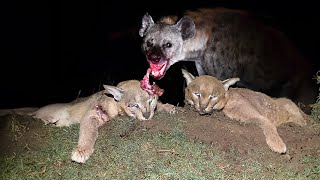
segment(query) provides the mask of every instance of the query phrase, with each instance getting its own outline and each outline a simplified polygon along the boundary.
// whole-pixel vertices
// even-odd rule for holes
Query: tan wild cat
[[[182,69],[182,74],[186,80],[187,86],[185,90],[185,100],[187,104],[191,105],[195,110],[201,114],[209,114],[216,110],[221,110],[230,118],[238,120],[247,123],[255,123],[261,128],[266,138],[266,142],[270,148],[272,150],[278,153],[285,153],[287,149],[285,144],[277,132],[277,126],[278,126],[284,123],[292,122],[302,126],[306,125],[306,115],[297,106],[297,105],[287,98],[272,98],[262,93],[243,88],[228,88],[239,80],[239,78],[232,78],[222,81],[212,76],[204,75],[195,77],[187,71]]]
[[[94,150],[94,145],[98,135],[98,128],[100,127],[113,118],[119,115],[126,115],[139,120],[148,120],[152,118],[155,110],[164,110],[170,113],[175,113],[175,106],[168,104],[161,104],[158,100],[158,96],[149,94],[140,87],[140,82],[136,80],[129,80],[120,83],[116,86],[104,85],[105,90],[96,93],[88,97],[80,98],[69,103],[50,104],[30,113],[25,112],[28,108],[2,110],[0,114],[3,115],[15,113],[20,114],[27,114],[42,120],[47,124],[54,124],[59,127],[66,126],[76,123],[80,123],[80,128],[78,144],[76,148],[72,152],[71,160],[80,163],[85,163],[85,161],[89,159]],[[114,97],[110,97],[105,94],[110,94]]]

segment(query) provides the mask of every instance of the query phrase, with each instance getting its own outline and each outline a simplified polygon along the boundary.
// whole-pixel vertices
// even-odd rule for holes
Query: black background
[[[102,89],[102,83],[114,85],[121,81],[129,79],[142,79],[148,66],[140,48],[141,39],[138,34],[141,19],[145,12],[149,13],[155,20],[161,16],[171,14],[181,15],[184,10],[202,7],[211,7],[222,6],[230,8],[246,9],[257,13],[260,19],[284,32],[314,65],[314,74],[319,68],[318,56],[319,48],[319,11],[315,2],[300,1],[296,2],[264,1],[206,1],[202,0],[192,1],[123,1],[119,0],[91,1],[12,1],[2,4],[2,40],[1,67],[0,76],[1,80],[0,107],[4,108],[26,106],[40,106],[50,103],[71,101],[78,96],[87,96]],[[184,84],[180,69],[182,66],[193,72],[194,68],[192,63],[181,62],[171,67],[164,78],[156,83],[165,90],[165,94],[161,97],[161,101],[176,104],[182,104],[182,89]]]

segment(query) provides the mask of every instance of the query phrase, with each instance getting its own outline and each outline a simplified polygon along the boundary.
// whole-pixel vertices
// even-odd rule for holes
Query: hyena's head
[[[161,79],[165,74],[169,67],[180,60],[184,58],[183,45],[184,41],[194,36],[195,32],[195,25],[193,21],[189,18],[185,16],[177,22],[176,17],[166,17],[157,23],[154,22],[151,16],[146,13],[142,19],[142,25],[139,31],[139,35],[143,38],[142,49],[152,70],[151,73],[152,76],[157,79]]]
[[[234,84],[241,79],[237,78],[232,78],[222,81],[221,81],[216,78],[212,76],[206,75],[195,77],[190,73],[183,69],[182,70],[182,74],[186,80],[187,86],[185,89],[185,100],[186,104],[190,105],[193,109],[201,114],[201,115],[210,114],[214,111],[223,109],[227,101],[226,94],[230,86]]]
[[[140,86],[140,82],[136,80],[127,80],[129,81],[124,81],[118,84],[117,87],[106,85],[104,85],[106,92],[112,94],[114,98],[118,103],[118,108],[127,115],[131,117],[135,118],[139,120],[148,120],[152,118],[157,105],[158,100],[158,96],[156,95],[149,95],[147,91],[144,91]]]

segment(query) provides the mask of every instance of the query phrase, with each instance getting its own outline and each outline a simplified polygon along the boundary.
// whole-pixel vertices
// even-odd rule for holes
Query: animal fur
[[[139,33],[143,38],[142,49],[152,70],[151,75],[157,79],[161,79],[172,65],[180,61],[194,61],[199,75],[211,75],[221,80],[238,76],[241,80],[236,83],[236,87],[243,87],[262,92],[274,97],[285,97],[290,99],[297,103],[301,103],[307,105],[314,103],[316,99],[317,93],[316,83],[312,81],[313,76],[310,63],[305,59],[299,51],[288,39],[283,33],[258,21],[253,15],[245,11],[222,8],[215,8],[211,9],[199,9],[195,11],[187,11],[183,17],[179,19],[175,16],[164,16],[156,24],[148,13],[143,16],[141,27]]]
[[[232,78],[221,81],[212,76],[204,75],[195,77],[190,73],[185,70],[182,70],[183,76],[185,77],[187,84],[185,91],[185,102],[188,104],[201,114],[209,114],[217,110],[222,110],[225,115],[232,119],[247,123],[253,123],[259,126],[262,130],[266,138],[266,142],[272,151],[279,153],[285,153],[287,150],[286,144],[282,140],[277,131],[277,126],[286,123],[292,122],[301,126],[305,126],[307,123],[306,119],[307,115],[302,112],[294,102],[286,98],[273,98],[262,93],[243,88],[228,88],[241,79],[237,78]]]
[[[76,123],[80,123],[80,128],[78,145],[72,152],[71,159],[76,162],[81,163],[85,163],[94,151],[94,145],[98,135],[98,128],[118,115],[125,115],[140,120],[150,120],[154,115],[155,110],[165,111],[171,113],[175,113],[175,106],[168,104],[163,104],[158,101],[158,96],[149,94],[140,88],[140,82],[136,80],[130,80],[119,83],[117,86],[104,85],[105,90],[96,93],[88,97],[80,98],[68,103],[60,103],[47,105],[36,110],[28,108],[10,109],[0,111],[1,115],[16,113],[22,115],[29,115],[42,121],[47,124],[53,124],[58,127],[69,126]],[[113,97],[106,96],[108,94],[112,95]]]

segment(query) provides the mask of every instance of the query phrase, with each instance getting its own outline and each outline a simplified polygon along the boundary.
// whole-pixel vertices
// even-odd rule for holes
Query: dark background
[[[43,1],[12,1],[2,4],[2,31],[2,47],[0,79],[1,77],[0,108],[6,108],[26,106],[40,106],[50,103],[71,101],[79,96],[87,96],[102,89],[102,83],[115,85],[121,81],[129,79],[142,79],[148,67],[140,48],[141,39],[138,34],[141,19],[145,12],[149,13],[155,20],[161,16],[171,14],[181,15],[185,9],[195,9],[199,7],[211,7],[222,6],[226,7],[251,10],[257,14],[261,20],[277,28],[285,33],[314,65],[314,74],[319,68],[318,56],[319,48],[319,11],[315,2],[301,1],[297,2],[263,1],[221,1],[198,0],[193,2],[168,0],[140,1],[105,0],[84,2],[80,1]],[[165,90],[165,94],[161,97],[161,101],[182,105],[182,89],[184,84],[180,69],[184,67],[191,71],[195,70],[193,64],[184,62],[172,66],[163,79],[156,83]]]

